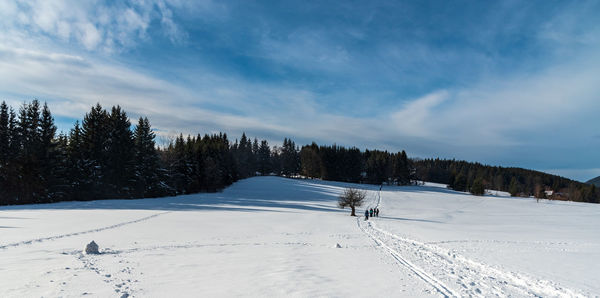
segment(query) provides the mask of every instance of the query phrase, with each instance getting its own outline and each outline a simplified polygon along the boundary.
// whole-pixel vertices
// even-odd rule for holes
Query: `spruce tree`
[[[190,171],[189,163],[186,159],[185,140],[181,133],[175,141],[175,143],[172,147],[172,157],[170,167],[171,176],[172,180],[172,184],[178,194],[185,193],[190,183],[189,175]]]
[[[509,187],[509,192],[511,195],[512,196],[517,196],[519,193],[519,184],[516,178],[517,177],[512,177]]]
[[[18,176],[16,178],[17,202],[22,204],[35,203],[40,203],[44,192],[44,185],[40,182],[41,178],[40,153],[43,149],[42,146],[40,128],[40,109],[38,100],[34,100],[29,104],[24,102],[19,112],[16,131],[19,136],[19,150],[17,153],[15,170]]]
[[[243,133],[236,151],[235,154],[236,163],[239,170],[239,174],[241,178],[244,178],[252,176],[256,170],[254,165],[253,158],[254,157],[252,149],[252,142],[247,137],[245,133]]]
[[[252,152],[250,160],[250,166],[251,176],[254,176],[258,170],[259,158],[259,150],[260,146],[257,138],[254,138],[252,145]]]
[[[268,175],[271,171],[271,151],[267,141],[266,140],[262,140],[260,145],[258,149],[258,171],[263,175]]]
[[[159,158],[155,146],[155,134],[153,133],[148,119],[140,117],[134,131],[135,149],[135,167],[136,183],[135,192],[137,197],[152,197],[159,196],[166,191],[162,187],[160,176],[159,178],[160,171]]]
[[[84,156],[83,147],[84,145],[82,132],[78,121],[77,120],[74,127],[69,134],[67,148],[67,159],[68,175],[71,186],[69,192],[69,196],[71,200],[84,200],[86,196],[86,191],[90,191],[89,186],[89,179],[92,175],[92,170]]]
[[[52,202],[62,201],[71,199],[72,189],[72,181],[70,175],[68,151],[68,137],[62,134],[53,141],[51,165],[51,169],[47,172],[51,173],[49,178],[48,176],[48,196]]]
[[[19,168],[17,159],[20,153],[21,147],[20,136],[18,127],[16,114],[11,107],[9,113],[8,127],[9,141],[6,168],[6,175],[7,173],[6,182],[7,188],[5,188],[3,192],[6,199],[6,204],[13,204],[17,203],[17,189],[19,177]]]
[[[362,178],[361,174],[363,170],[363,166],[362,155],[358,148],[353,147],[345,151],[343,163],[345,165],[344,170],[345,175],[344,180],[345,181],[356,183],[360,182],[361,178]]]
[[[483,180],[481,177],[477,177],[474,181],[470,189],[470,192],[474,195],[482,196],[485,192],[485,188],[484,185]]]
[[[400,154],[399,162],[399,166],[397,174],[399,184],[405,185],[409,184],[411,179],[410,174],[410,164],[406,153],[403,149]]]
[[[466,191],[468,186],[467,183],[468,183],[467,178],[465,174],[461,172],[455,178],[454,185],[453,183],[454,187],[453,189],[457,191]]]
[[[282,173],[283,175],[288,176],[298,173],[300,168],[300,160],[299,155],[294,142],[290,139],[284,138],[283,146],[281,151]]]
[[[108,131],[106,169],[106,181],[112,190],[111,196],[117,198],[127,198],[132,196],[132,189],[135,183],[134,168],[134,146],[133,135],[130,129],[131,124],[127,115],[119,106],[113,106],[108,119]]]
[[[64,177],[60,177],[63,175],[63,166],[60,154],[62,152],[57,152],[58,140],[55,140],[56,128],[52,115],[46,103],[43,105],[40,123],[40,133],[41,141],[38,153],[38,158],[40,165],[40,177],[41,191],[40,195],[48,202],[56,200],[55,196],[60,194],[54,193],[62,186]]]
[[[9,177],[10,173],[9,169],[10,151],[11,134],[9,124],[10,119],[9,108],[7,104],[3,101],[0,105],[0,189],[4,190],[0,192],[0,205],[5,205],[9,203],[10,192],[11,186],[9,183]]]
[[[10,131],[9,122],[10,118],[9,109],[6,103],[3,101],[0,105],[0,173],[4,168],[6,163],[8,162],[10,146]],[[0,177],[2,177],[1,173]]]
[[[300,152],[301,166],[301,173],[307,177],[316,178],[323,178],[321,169],[322,167],[322,162],[321,157],[319,151],[319,146],[314,142],[309,146],[303,146]]]
[[[109,116],[99,103],[92,108],[90,112],[85,115],[82,122],[81,133],[82,141],[81,148],[86,177],[82,180],[83,184],[81,189],[87,191],[86,196],[87,199],[99,199],[107,196],[107,180],[108,179],[107,172],[108,155],[107,150],[108,146]]]

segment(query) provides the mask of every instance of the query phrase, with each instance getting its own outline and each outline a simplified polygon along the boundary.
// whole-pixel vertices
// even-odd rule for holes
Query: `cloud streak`
[[[34,0],[32,1],[3,1],[0,14],[2,18],[1,25],[12,30],[25,30],[31,35],[41,34],[67,42],[74,42],[79,44],[89,51],[100,50],[110,52],[132,47],[139,41],[147,39],[148,32],[154,20],[160,20],[162,33],[173,41],[181,41],[186,37],[173,20],[172,12],[167,2],[163,0],[149,1],[121,1],[113,2],[91,1],[56,0],[52,1]]]
[[[278,143],[284,137],[292,137],[300,144],[314,141],[392,150],[406,149],[412,156],[459,158],[496,164],[562,171],[580,179],[575,169],[595,169],[600,160],[596,152],[600,142],[594,129],[598,126],[597,113],[600,109],[600,39],[600,22],[591,18],[596,7],[590,4],[536,13],[535,7],[523,7],[520,14],[510,14],[516,7],[478,7],[464,11],[455,7],[446,8],[445,18],[411,5],[381,4],[365,5],[359,14],[348,6],[336,10],[324,5],[297,5],[298,15],[276,5],[267,7],[245,3],[229,4],[179,1],[83,2],[60,1],[0,2],[0,94],[14,105],[32,98],[47,100],[55,115],[67,119],[79,119],[97,101],[106,106],[121,104],[133,117],[147,115],[162,135],[224,131],[237,136],[243,131]],[[483,25],[482,29],[474,28],[461,12]]]

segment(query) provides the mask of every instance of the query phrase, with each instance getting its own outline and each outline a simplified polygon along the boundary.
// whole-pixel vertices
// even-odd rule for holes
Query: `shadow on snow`
[[[297,180],[278,177],[255,177],[236,182],[222,192],[212,193],[201,193],[159,198],[115,200],[74,201],[45,204],[17,205],[0,207],[0,211],[17,210],[63,210],[67,209],[82,210],[104,209],[111,210],[151,210],[174,211],[221,211],[264,212],[291,212],[305,210],[327,212],[347,212],[337,208],[337,198],[343,187],[314,183],[309,180]]]
[[[338,196],[347,186],[372,191],[369,195],[375,197],[380,185],[361,184],[305,179],[290,179],[279,177],[265,176],[240,180],[221,192],[215,193],[202,193],[160,198],[117,200],[75,201],[44,204],[5,206],[0,207],[0,212],[4,210],[57,210],[72,209],[79,210],[83,209],[132,210],[189,211],[230,211],[253,212],[284,212],[307,211],[334,212],[348,212],[337,207]],[[445,188],[426,186],[384,186],[383,191],[422,192],[436,192],[442,194],[463,194]],[[405,218],[383,217],[392,220],[435,222],[435,221]]]

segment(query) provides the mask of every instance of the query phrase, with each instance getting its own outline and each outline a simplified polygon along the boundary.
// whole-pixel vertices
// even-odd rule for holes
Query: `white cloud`
[[[584,150],[580,139],[592,134],[595,121],[591,114],[600,110],[600,57],[593,47],[577,51],[578,57],[558,62],[548,61],[545,68],[486,74],[475,81],[468,81],[469,76],[459,75],[462,84],[428,91],[425,95],[413,99],[399,98],[396,107],[388,101],[385,109],[376,104],[379,96],[388,98],[402,94],[402,88],[394,89],[394,84],[425,85],[424,81],[454,74],[447,70],[461,71],[458,61],[467,56],[477,60],[474,64],[484,69],[489,57],[478,53],[459,55],[455,52],[442,53],[423,44],[391,44],[386,41],[364,56],[345,48],[343,42],[329,36],[327,31],[295,30],[284,36],[274,36],[267,30],[250,54],[295,69],[313,72],[324,77],[322,84],[335,84],[342,80],[341,89],[322,91],[311,83],[282,81],[273,83],[247,79],[231,73],[220,75],[199,64],[176,74],[187,84],[170,81],[107,59],[94,59],[92,53],[65,46],[64,41],[89,50],[117,51],[152,37],[151,27],[160,23],[161,29],[173,42],[180,42],[187,37],[174,20],[174,12],[185,10],[196,12],[188,2],[152,0],[106,5],[102,2],[48,1],[13,2],[0,0],[0,79],[0,93],[14,105],[32,98],[48,100],[54,115],[79,118],[97,101],[106,106],[121,104],[131,116],[146,115],[161,134],[227,131],[235,137],[245,131],[275,143],[285,136],[293,137],[300,143],[314,141],[392,150],[406,149],[413,156],[443,156],[485,161],[525,148],[533,156],[537,150],[548,152],[562,146],[564,152],[581,155]],[[223,15],[223,10],[213,3],[208,3],[214,14]],[[411,73],[420,67],[432,76]],[[340,106],[325,105],[331,99]],[[372,85],[383,86],[383,90],[375,90]],[[365,90],[361,89],[363,79],[367,81]]]
[[[353,63],[350,55],[343,45],[334,41],[326,32],[320,32],[305,30],[297,30],[285,36],[274,36],[270,28],[262,28],[262,33],[260,38],[259,51],[254,54],[276,62],[302,69],[316,70],[330,72],[342,72],[353,67]]]
[[[86,49],[91,50],[95,49],[101,41],[101,34],[93,24],[89,23],[79,24],[79,39],[85,47]]]
[[[431,93],[417,99],[413,100],[407,102],[402,109],[392,113],[391,117],[398,132],[406,136],[412,136],[431,137],[434,132],[430,130],[431,123],[437,123],[433,109],[439,106],[440,104],[448,99],[448,92],[443,90]]]
[[[586,66],[568,64],[531,75],[501,80],[492,80],[466,88],[437,91],[407,102],[398,109],[374,115],[347,116],[335,115],[335,110],[325,110],[319,102],[320,94],[291,85],[248,82],[235,78],[218,76],[202,71],[189,74],[195,86],[178,85],[119,65],[96,61],[80,56],[16,48],[0,47],[0,89],[10,94],[23,94],[27,98],[36,97],[43,100],[51,100],[51,107],[56,115],[79,118],[97,101],[107,106],[119,104],[134,115],[146,115],[162,132],[179,133],[196,133],[222,130],[236,134],[246,131],[276,136],[289,136],[308,141],[313,140],[351,145],[367,145],[392,149],[396,146],[418,155],[442,154],[445,149],[438,147],[452,144],[453,150],[475,146],[516,146],[526,143],[557,141],[566,142],[565,138],[579,134],[553,136],[553,131],[562,126],[573,130],[582,124],[572,119],[585,119],[581,111],[600,110],[600,77],[593,63]]]
[[[178,2],[166,2],[162,0],[113,2],[95,1],[57,0],[50,1],[44,0],[18,1],[2,0],[0,4],[0,24],[6,28],[0,34],[5,39],[9,39],[11,34],[25,30],[30,31],[29,38],[39,38],[38,33],[42,33],[52,38],[56,38],[64,42],[78,44],[89,51],[98,50],[105,50],[111,52],[125,48],[135,46],[137,42],[146,38],[153,19],[158,19],[165,35],[174,41],[182,41],[186,36],[184,32],[172,19],[172,12],[168,5],[184,5]]]
[[[161,23],[165,31],[167,36],[169,37],[171,41],[175,43],[179,43],[183,41],[187,38],[187,34],[173,21],[173,15],[172,10],[168,8],[166,3],[162,1],[158,1],[157,5],[160,11],[161,17]]]

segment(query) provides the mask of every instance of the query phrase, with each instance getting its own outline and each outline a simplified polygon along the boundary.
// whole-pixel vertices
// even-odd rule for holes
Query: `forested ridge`
[[[460,191],[469,191],[475,194],[483,194],[484,188],[509,192],[513,196],[521,196],[560,200],[568,200],[581,202],[600,203],[600,193],[595,186],[575,181],[562,177],[537,171],[519,168],[491,166],[478,163],[464,161],[437,159],[419,159],[412,162],[416,174],[415,178],[420,180],[448,184],[450,188]]]
[[[99,103],[92,107],[81,122],[77,121],[69,132],[58,134],[52,115],[47,105],[35,100],[21,105],[17,111],[3,102],[0,106],[0,205],[42,203],[76,200],[120,199],[158,197],[192,193],[218,191],[240,179],[258,175],[280,175],[290,177],[303,177],[359,183],[406,185],[418,180],[446,183],[453,189],[482,195],[485,189],[509,190],[513,195],[534,196],[556,199],[598,203],[599,194],[595,187],[553,175],[524,169],[495,167],[461,161],[433,159],[411,160],[404,151],[392,153],[378,150],[361,150],[355,147],[348,148],[336,145],[325,146],[314,143],[300,147],[286,137],[281,146],[270,146],[266,140],[251,139],[244,134],[232,142],[225,133],[188,136],[180,135],[162,149],[156,146],[155,135],[147,118],[141,116],[133,127],[127,114],[117,105],[106,111]]]

